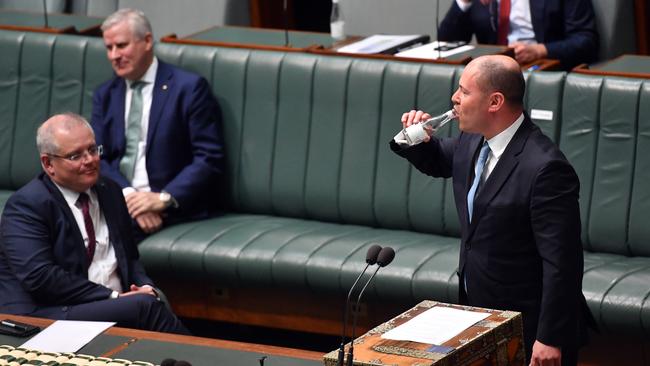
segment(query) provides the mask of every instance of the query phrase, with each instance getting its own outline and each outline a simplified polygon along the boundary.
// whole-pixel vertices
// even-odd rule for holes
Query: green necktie
[[[139,81],[131,83],[132,93],[130,107],[127,122],[128,122],[128,126],[126,130],[126,148],[125,153],[120,162],[120,171],[129,182],[132,182],[139,143],[141,136],[141,124],[143,104],[142,97],[142,89],[146,84],[145,82]]]

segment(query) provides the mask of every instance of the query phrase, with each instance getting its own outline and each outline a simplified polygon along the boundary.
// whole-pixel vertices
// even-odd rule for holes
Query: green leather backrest
[[[561,112],[563,91],[566,74],[565,72],[530,72],[526,78],[526,92],[524,100],[524,106],[526,111],[533,121],[540,127],[542,131],[556,143],[559,139],[561,124]]]
[[[35,143],[35,130],[50,115],[66,111],[81,113],[89,119],[92,105],[92,91],[112,74],[104,53],[101,39],[62,35],[56,35],[27,32],[0,31],[0,101],[0,165],[0,188],[17,189],[35,176],[41,170]]]
[[[650,225],[649,221],[650,215],[650,82],[646,82],[642,83],[638,106],[638,114],[636,130],[636,149],[634,153],[635,163],[630,203],[628,230],[628,236],[630,251],[636,255],[650,256]]]
[[[157,44],[156,53],[161,59],[203,75],[209,81],[222,109],[229,189],[219,193],[229,198],[235,211],[277,215],[458,236],[459,226],[450,183],[424,176],[388,149],[388,142],[400,128],[400,117],[403,112],[415,108],[438,114],[449,109],[462,69],[454,66],[228,48]],[[2,31],[0,37],[3,54],[0,71],[2,110],[7,116],[0,131],[0,150],[1,188],[17,189],[40,170],[33,140],[36,127],[48,116],[56,112],[71,111],[90,117],[93,90],[112,75],[101,39],[76,36],[62,36]],[[552,73],[547,77],[531,73],[528,82],[536,87],[527,93],[526,102],[536,108],[557,110],[564,74]],[[456,123],[438,132],[444,136],[458,134]],[[559,122],[552,120],[547,129],[554,134]]]
[[[637,79],[609,78],[570,74],[566,80],[562,118],[564,122],[561,135],[560,146],[574,166],[581,180],[581,212],[583,224],[583,243],[585,248],[595,251],[631,255],[648,255],[650,248],[648,241],[647,217],[650,212],[650,191],[648,184],[650,161],[648,139],[648,102],[650,95],[647,83]]]
[[[459,68],[443,65],[429,65],[304,54],[160,44],[156,50],[160,58],[204,75],[210,82],[222,108],[231,200],[235,209],[245,212],[308,218],[319,220],[441,233],[445,232],[442,208],[444,204],[443,182],[423,176],[402,159],[389,151],[387,143],[399,129],[401,113],[417,107],[438,114],[451,108],[450,98],[455,88]]]

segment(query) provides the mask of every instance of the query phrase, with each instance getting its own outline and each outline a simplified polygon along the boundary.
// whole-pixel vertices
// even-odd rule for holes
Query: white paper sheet
[[[441,51],[439,52],[435,49],[439,46],[445,46],[447,42],[441,42],[435,41],[418,47],[411,48],[407,50],[395,54],[395,56],[400,57],[405,57],[427,59],[431,59],[446,58],[455,54],[468,51],[473,49],[476,47],[472,45],[466,45],[462,46],[446,51]]]
[[[67,321],[60,320],[55,322],[25,343],[21,347],[38,350],[46,352],[76,352],[104,331],[115,324],[114,322]]]
[[[384,51],[401,45],[418,38],[422,35],[372,35],[361,40],[342,47],[337,50],[338,52],[347,53],[371,54],[380,53]]]
[[[422,313],[403,324],[383,334],[382,338],[394,340],[413,341],[428,344],[439,345],[452,338],[476,323],[490,316],[489,313],[461,310],[448,307],[436,306]]]

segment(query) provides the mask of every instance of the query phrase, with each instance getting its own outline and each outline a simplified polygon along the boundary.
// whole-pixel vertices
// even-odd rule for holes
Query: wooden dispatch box
[[[522,316],[519,312],[495,310],[430,301],[423,301],[408,311],[374,328],[354,341],[354,366],[423,366],[427,365],[444,366],[487,366],[524,365],[525,361],[523,342]],[[484,312],[491,314],[487,318],[477,323],[441,345],[434,345],[408,341],[401,341],[382,339],[381,335],[429,309],[436,306],[449,307],[464,310]],[[336,366],[338,357],[338,349],[324,355],[324,365],[329,366]]]

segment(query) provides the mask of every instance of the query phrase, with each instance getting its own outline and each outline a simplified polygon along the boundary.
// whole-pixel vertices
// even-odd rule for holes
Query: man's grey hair
[[[138,39],[144,39],[147,33],[153,34],[152,28],[150,22],[142,11],[138,9],[127,8],[123,8],[108,16],[101,25],[101,30],[104,32],[112,27],[125,21],[129,23],[133,35]]]
[[[64,113],[53,116],[41,124],[37,131],[36,140],[37,147],[40,154],[57,154],[60,150],[60,146],[58,146],[54,135],[57,129],[63,129],[69,131],[80,126],[83,126],[89,129],[94,137],[94,132],[91,126],[84,117],[72,112],[66,112]]]

